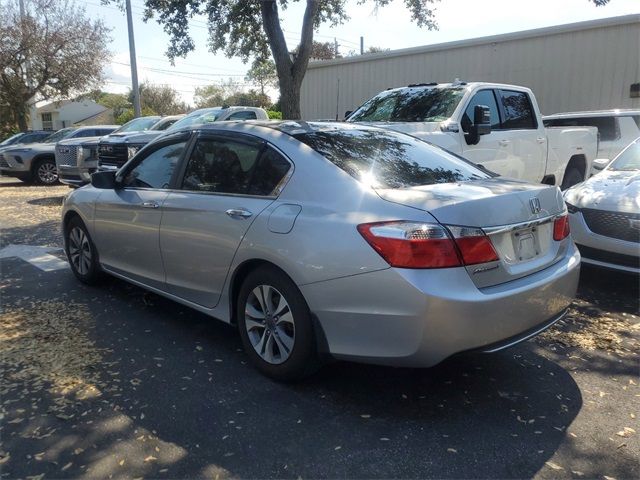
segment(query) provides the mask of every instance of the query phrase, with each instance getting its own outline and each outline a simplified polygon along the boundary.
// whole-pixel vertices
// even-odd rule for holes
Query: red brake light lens
[[[406,221],[393,221],[358,225],[358,230],[365,239],[392,267],[405,268],[443,268],[477,264],[498,261],[498,256],[489,238],[481,229],[472,227],[445,226],[434,223],[421,223]]]
[[[481,228],[470,227],[448,226],[449,229],[453,235],[457,246],[462,256],[465,265],[472,265],[490,262],[498,260],[498,256],[489,237],[484,232]]]
[[[454,243],[447,233],[446,229],[439,224],[395,221],[364,224],[358,225],[358,230],[363,237],[392,267],[405,268],[440,268],[460,266],[461,261]]]
[[[557,218],[554,222],[553,239],[557,241],[563,240],[565,238],[569,236],[570,232],[569,220],[568,215],[564,215],[561,217]]]

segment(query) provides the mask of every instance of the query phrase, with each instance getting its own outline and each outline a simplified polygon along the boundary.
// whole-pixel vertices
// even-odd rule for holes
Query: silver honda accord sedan
[[[558,188],[501,178],[433,145],[404,134],[356,124],[289,122],[235,122],[195,126],[166,134],[145,147],[118,171],[94,173],[91,184],[66,196],[62,216],[65,247],[73,273],[81,281],[92,285],[104,271],[237,326],[247,354],[258,369],[277,380],[295,380],[313,372],[327,357],[396,366],[431,366],[458,352],[473,350],[492,352],[532,337],[561,318],[576,292],[581,258],[571,238],[564,201]]]

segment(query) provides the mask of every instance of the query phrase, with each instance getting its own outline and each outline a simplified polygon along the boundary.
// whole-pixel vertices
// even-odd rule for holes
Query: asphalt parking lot
[[[640,465],[640,414],[638,278],[583,268],[578,296],[567,319],[538,338],[494,355],[471,354],[453,358],[430,370],[396,369],[335,362],[299,385],[282,385],[263,377],[248,364],[234,329],[189,309],[113,278],[96,288],[79,284],[67,268],[39,269],[32,253],[31,262],[7,254],[1,260],[0,360],[2,371],[0,389],[0,465],[2,478],[316,478],[496,478],[637,478]],[[61,258],[58,216],[65,187],[35,187],[0,178],[0,253],[10,245],[39,246],[43,255]]]

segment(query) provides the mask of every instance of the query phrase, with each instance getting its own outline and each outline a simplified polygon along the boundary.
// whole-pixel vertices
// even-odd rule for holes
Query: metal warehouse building
[[[321,119],[342,118],[345,111],[352,110],[377,93],[387,88],[427,82],[450,82],[457,78],[466,81],[482,81],[506,83],[527,86],[534,91],[543,114],[570,111],[617,108],[640,108],[640,15],[623,16],[492,36],[325,61],[311,62],[302,86],[301,103],[302,117],[306,119]]]

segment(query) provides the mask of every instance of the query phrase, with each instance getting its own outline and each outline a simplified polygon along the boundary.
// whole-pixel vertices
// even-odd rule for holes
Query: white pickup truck
[[[598,147],[597,129],[592,127],[545,128],[535,97],[529,88],[504,84],[455,82],[446,84],[420,84],[386,90],[373,97],[355,111],[346,113],[347,121],[375,125],[407,133],[442,147],[503,176],[560,186],[565,189],[588,178]]]

